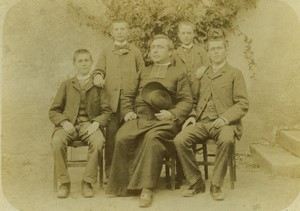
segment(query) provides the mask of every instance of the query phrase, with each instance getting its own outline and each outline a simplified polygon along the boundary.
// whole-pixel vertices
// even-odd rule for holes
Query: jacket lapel
[[[226,70],[228,65],[226,62],[225,64],[222,68],[217,71],[217,73],[213,73],[211,65],[209,68],[210,68],[209,71],[209,76],[208,74],[209,78],[214,79],[220,76],[225,72],[226,72]]]
[[[73,77],[72,80],[72,84],[75,89],[80,90],[80,85],[78,79],[75,77]]]
[[[93,79],[91,76],[86,85],[86,91],[87,91],[92,88],[94,84],[93,83]]]
[[[201,58],[201,53],[202,53],[198,45],[194,44],[192,50],[193,59],[192,64],[194,64],[197,59]]]
[[[75,77],[73,77],[72,80],[72,84],[74,88],[80,91],[81,89],[81,87],[77,78]],[[93,83],[93,79],[91,76],[90,78],[86,84],[85,85],[86,91],[87,91],[92,88],[94,84]]]
[[[186,63],[184,50],[182,46],[180,46],[179,48],[178,46],[177,53],[178,57],[185,63]]]

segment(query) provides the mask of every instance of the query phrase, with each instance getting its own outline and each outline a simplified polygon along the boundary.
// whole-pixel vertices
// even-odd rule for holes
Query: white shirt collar
[[[91,75],[90,74],[83,76],[81,76],[77,74],[76,76],[79,81],[85,81],[89,79]]]
[[[226,61],[222,62],[221,64],[217,65],[212,64],[212,69],[214,73],[215,73],[223,67],[226,63]]]
[[[124,45],[128,43],[127,42],[126,40],[122,42],[120,42],[116,40],[115,39],[114,44],[118,46],[120,45]]]
[[[162,67],[167,66],[171,64],[171,62],[168,62],[163,64],[155,63],[153,64],[160,67]]]
[[[191,49],[193,47],[193,43],[191,43],[188,45],[182,44],[182,47],[187,49]]]

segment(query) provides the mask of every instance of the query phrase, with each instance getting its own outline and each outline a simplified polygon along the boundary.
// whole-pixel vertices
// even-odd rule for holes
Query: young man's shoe
[[[146,188],[142,189],[142,191],[140,197],[140,202],[139,206],[142,207],[147,207],[151,206],[151,205],[153,198],[153,191],[151,189],[147,189]]]
[[[70,192],[70,182],[68,183],[64,183],[60,184],[60,185],[57,192],[57,198],[67,198],[69,196]]]
[[[81,186],[82,196],[86,198],[93,197],[94,193],[93,194],[93,189],[91,183],[87,183],[89,182],[82,181]]]
[[[224,194],[221,189],[220,187],[216,186],[211,184],[210,189],[210,193],[213,199],[217,201],[221,201],[224,200]]]
[[[185,197],[192,197],[199,193],[204,193],[206,188],[204,181],[201,179],[199,179],[195,184],[191,185],[188,189],[184,191],[182,195]]]

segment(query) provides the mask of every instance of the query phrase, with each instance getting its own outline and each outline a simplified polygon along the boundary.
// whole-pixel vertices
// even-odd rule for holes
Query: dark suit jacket
[[[131,83],[135,78],[135,74],[139,71],[144,67],[144,62],[140,50],[133,45],[129,44],[129,50],[123,53],[115,49],[114,43],[110,43],[101,50],[99,58],[95,67],[94,74],[101,72],[105,77],[105,85],[109,99],[109,103],[113,112],[116,112],[118,107],[120,95],[120,90],[126,88],[126,85]]]
[[[213,74],[211,67],[207,70],[201,79],[197,83],[193,88],[194,102],[194,108],[192,113],[198,120],[200,117],[210,96],[212,95],[219,117],[223,117],[227,119],[228,123],[232,126],[238,138],[241,136],[242,131],[241,118],[247,113],[249,106],[247,91],[243,75],[242,75],[241,71],[233,67],[226,63],[216,74]]]
[[[80,85],[78,79],[75,77],[73,77],[63,82],[57,92],[49,111],[49,117],[55,126],[60,126],[61,121],[68,120],[74,125],[79,111],[81,95],[80,90]],[[91,121],[95,121],[99,123],[101,127],[105,127],[108,123],[110,119],[111,110],[108,104],[107,95],[105,89],[102,89],[93,85],[92,77],[87,83],[86,98],[86,109],[88,116]]]
[[[195,78],[195,74],[198,68],[199,68],[202,66],[209,66],[210,62],[206,52],[205,49],[200,46],[196,44],[194,44],[191,50],[192,58],[191,80],[191,82],[198,79]],[[185,68],[186,70],[186,62],[184,48],[181,46],[177,48],[174,54],[175,54],[176,65],[183,65]]]

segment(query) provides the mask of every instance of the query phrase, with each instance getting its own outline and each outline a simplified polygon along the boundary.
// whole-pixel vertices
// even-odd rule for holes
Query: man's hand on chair
[[[71,134],[75,132],[75,128],[72,123],[68,121],[65,121],[61,123],[62,126],[66,133]]]
[[[193,124],[191,125],[195,126],[196,121],[195,117],[192,116],[188,118],[185,122],[182,127],[182,130],[188,126],[188,125]]]

